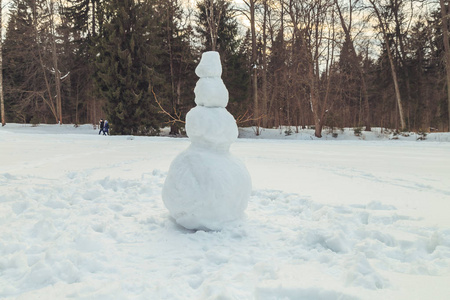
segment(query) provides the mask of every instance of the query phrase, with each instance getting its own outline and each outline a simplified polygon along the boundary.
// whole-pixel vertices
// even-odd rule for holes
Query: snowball
[[[208,52],[204,52],[202,55],[200,62],[195,71],[196,75],[201,78],[206,77],[220,77],[222,73],[222,65],[221,65],[219,53],[214,51],[210,51]]]
[[[224,227],[226,223],[243,217],[251,191],[251,181],[249,173],[242,162],[231,155],[213,151],[193,145],[176,157],[172,163],[162,191],[162,197],[165,205],[176,222],[187,229],[219,230]]]
[[[206,78],[200,78],[196,85],[194,90],[195,96],[195,102],[197,105],[211,107],[226,107],[228,103],[229,95],[228,91],[222,80],[218,77],[212,78],[208,77]]]
[[[200,106],[196,106],[187,113],[186,118],[186,131],[188,136],[192,142],[194,144],[217,150],[228,150],[230,146],[238,137],[238,129],[234,117],[224,108],[219,107],[217,108],[211,108]]]

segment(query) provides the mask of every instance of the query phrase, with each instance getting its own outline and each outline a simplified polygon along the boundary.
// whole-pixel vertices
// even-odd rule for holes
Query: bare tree
[[[281,116],[286,82],[285,78],[287,69],[286,66],[286,53],[284,37],[285,29],[284,23],[285,13],[283,0],[277,0],[273,1],[265,1],[264,15],[266,27],[268,27],[263,34],[264,48],[268,48],[267,43],[270,42],[270,59],[264,57],[265,52],[267,57],[267,49],[263,49],[262,91],[263,95],[263,104],[264,102],[264,93],[267,93],[267,99],[266,110],[262,113],[266,115],[263,118],[267,121],[266,125],[270,127],[283,125]],[[267,31],[269,35],[268,39],[264,37]]]
[[[3,83],[3,71],[2,73],[3,67],[2,44],[2,1],[0,0],[0,98],[1,116],[1,120],[2,126],[6,126],[5,111],[4,102]]]
[[[58,66],[58,57],[56,45],[56,37],[55,18],[55,14],[56,14],[53,0],[47,1],[47,5],[49,9],[50,17],[49,15],[50,34],[52,53],[52,57],[53,69],[55,81],[56,103],[57,118],[60,125],[62,125],[62,109],[61,86],[61,73]]]
[[[256,134],[259,135],[260,117],[260,112],[258,96],[258,61],[257,44],[256,21],[256,5],[259,0],[242,0],[248,8],[248,13],[249,14],[245,13],[250,22],[251,40],[251,56],[252,78],[252,84],[253,106],[253,113],[254,117],[258,120],[257,123]]]
[[[411,1],[410,17],[408,22],[405,21],[404,11],[404,7],[405,1],[401,0],[390,0],[390,5],[394,19],[395,33],[395,41],[397,56],[399,59],[402,66],[403,76],[404,76],[403,80],[406,86],[406,101],[407,105],[411,105],[411,95],[410,76],[407,63],[406,43],[405,38],[405,34],[409,29],[409,24],[411,24],[411,18],[416,17],[414,14],[414,5],[412,5],[413,0],[409,0]],[[404,28],[404,23],[406,23],[406,28]],[[409,117],[409,112],[407,108],[408,115]]]
[[[448,131],[450,131],[450,53],[449,36],[448,21],[450,14],[449,16],[448,7],[449,5],[448,0],[440,0],[441,13],[442,17],[442,27],[444,43],[445,57],[446,70],[447,88],[448,111],[449,124],[448,125]]]
[[[307,95],[314,121],[315,127],[315,137],[322,137],[321,133],[325,122],[325,116],[331,106],[330,101],[330,78],[334,57],[334,25],[333,14],[331,10],[333,2],[328,0],[314,0],[299,2],[290,0],[287,7],[288,13],[291,19],[291,23],[293,33],[294,43],[299,44],[300,51],[296,51],[295,55],[299,57],[298,65],[302,65],[302,69],[305,73],[302,80],[296,84],[305,84],[307,91]]]
[[[262,126],[267,128],[267,113],[268,91],[267,74],[268,70],[267,69],[268,65],[267,58],[267,34],[268,12],[269,9],[268,4],[268,0],[263,0],[263,20],[262,29],[263,33],[262,40],[262,78],[261,76],[262,82],[262,100],[261,104],[262,120]]]
[[[207,0],[205,3],[205,7],[206,15],[211,42],[211,51],[216,51],[218,35],[219,25],[220,20],[223,12],[222,10],[224,6],[224,0]]]
[[[58,123],[58,111],[57,106],[53,100],[51,89],[51,84],[49,79],[47,76],[48,69],[45,62],[43,45],[42,47],[41,43],[42,37],[39,31],[39,23],[40,19],[39,10],[40,6],[38,4],[36,0],[30,2],[32,12],[33,28],[32,28],[34,35],[34,39],[36,43],[36,48],[37,48],[39,64],[42,71],[42,76],[44,80],[45,84],[46,94],[47,92],[48,97],[45,96],[45,92],[39,93],[39,95],[42,99],[44,103],[48,106],[52,113],[55,119],[56,123]]]
[[[401,125],[401,130],[406,129],[406,124],[405,120],[404,113],[400,91],[397,75],[396,69],[393,56],[390,45],[388,34],[388,30],[387,25],[380,10],[379,5],[379,1],[373,0],[369,0],[374,13],[378,21],[385,44],[387,54],[391,70],[391,73],[394,85],[395,93],[399,114]]]

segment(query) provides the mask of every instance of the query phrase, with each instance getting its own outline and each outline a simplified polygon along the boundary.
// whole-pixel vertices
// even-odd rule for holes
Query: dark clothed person
[[[108,135],[109,128],[109,124],[107,120],[105,120],[103,129],[103,133],[104,135]]]
[[[99,131],[99,136],[104,130],[104,123],[103,119],[100,119],[99,126],[100,130]]]

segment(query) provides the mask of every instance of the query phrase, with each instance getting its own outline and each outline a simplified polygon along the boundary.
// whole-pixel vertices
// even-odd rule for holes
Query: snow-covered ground
[[[356,138],[351,130],[339,131],[337,139],[328,134],[321,140],[313,138],[311,129],[286,136],[284,130],[266,130],[256,139],[251,128],[240,130],[241,139],[232,145],[231,152],[244,161],[252,177],[253,189],[245,220],[230,225],[218,232],[190,231],[176,225],[162,203],[161,191],[171,160],[189,145],[189,139],[161,137],[99,136],[91,125],[73,126],[8,124],[0,130],[0,299],[364,299],[450,299],[450,135],[446,133],[428,134],[425,141],[416,141],[417,136],[400,136],[399,140],[389,140],[395,136],[375,131]]]

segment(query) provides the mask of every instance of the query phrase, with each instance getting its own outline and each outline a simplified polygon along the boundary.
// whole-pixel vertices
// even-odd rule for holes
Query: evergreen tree
[[[96,77],[99,90],[107,101],[105,108],[108,120],[111,124],[113,134],[125,134],[148,135],[157,133],[160,126],[160,117],[154,104],[152,91],[158,94],[163,82],[162,78],[155,70],[159,62],[157,58],[160,51],[160,42],[155,34],[158,30],[152,1],[114,0],[107,5],[107,13],[111,16],[104,27],[97,60],[97,72]]]
[[[30,1],[26,0],[15,0],[11,11],[5,38],[3,51],[4,61],[4,81],[5,101],[9,119],[15,122],[29,122],[33,115],[43,121],[47,119],[48,115],[47,108],[42,100],[47,98],[44,80],[38,54],[39,52],[38,48],[36,31],[34,23],[36,16],[33,16],[33,10]]]
[[[100,0],[67,0],[68,4],[65,14],[69,19],[73,20],[73,29],[77,31],[81,32],[89,39],[96,36],[103,26],[104,15],[103,10],[106,1]]]
[[[192,37],[192,29],[190,25],[186,25],[182,28],[183,12],[178,0],[159,0],[157,8],[159,15],[159,37],[162,42],[162,51],[159,58],[161,63],[157,68],[158,72],[164,75],[165,86],[158,95],[158,100],[165,99],[165,111],[171,114],[171,119],[183,119],[188,110],[194,105],[194,101],[193,86],[195,86],[195,77],[191,76],[194,72],[195,66],[192,48],[189,42]],[[179,134],[180,127],[180,122],[175,121],[171,122],[171,134],[175,135]]]
[[[339,56],[338,67],[339,80],[338,89],[342,103],[347,109],[345,110],[354,118],[350,118],[350,124],[347,120],[348,126],[357,127],[363,126],[364,117],[362,114],[362,94],[363,96],[361,75],[358,69],[360,67],[358,57],[353,51],[354,49],[351,44],[354,42],[345,37]],[[348,116],[343,117],[345,120]],[[344,124],[340,121],[340,125]]]

